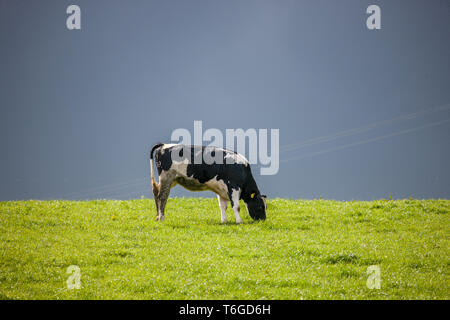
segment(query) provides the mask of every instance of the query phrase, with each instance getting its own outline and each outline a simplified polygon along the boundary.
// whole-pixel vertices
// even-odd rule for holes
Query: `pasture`
[[[450,200],[396,200],[362,201],[300,200],[268,199],[268,219],[264,222],[253,222],[242,203],[241,215],[245,223],[235,225],[233,211],[228,207],[228,225],[220,224],[220,212],[216,198],[169,198],[166,210],[166,221],[155,222],[155,206],[152,198],[126,201],[105,200],[87,201],[22,201],[0,202],[0,299],[450,299],[450,223],[449,218]],[[69,289],[66,283],[69,276],[66,272],[70,264],[80,267],[80,289]],[[373,265],[380,267],[380,289],[369,289],[366,284],[368,277],[367,268]]]

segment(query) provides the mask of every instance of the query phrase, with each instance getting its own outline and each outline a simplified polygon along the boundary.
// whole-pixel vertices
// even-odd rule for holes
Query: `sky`
[[[276,175],[260,175],[258,165],[252,167],[260,190],[270,198],[368,200],[384,198],[450,198],[450,1],[422,1],[274,0],[107,1],[63,0],[45,1],[1,0],[0,5],[0,201],[34,199],[126,199],[152,197],[149,175],[148,149],[158,141],[170,142],[171,133],[178,128],[193,130],[194,120],[202,120],[204,128],[231,129],[235,128],[280,129],[280,168]],[[71,3],[81,7],[81,30],[68,30],[66,9]],[[381,8],[381,30],[368,30],[366,9],[373,3]],[[176,186],[171,196],[215,196],[211,192],[193,193]]]

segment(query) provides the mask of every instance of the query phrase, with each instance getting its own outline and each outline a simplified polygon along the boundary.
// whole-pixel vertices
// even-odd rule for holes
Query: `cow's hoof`
[[[244,222],[242,220],[238,220],[237,219],[236,224],[241,224]]]

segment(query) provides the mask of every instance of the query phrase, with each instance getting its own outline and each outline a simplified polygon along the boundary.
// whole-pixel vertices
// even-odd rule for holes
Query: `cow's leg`
[[[152,185],[152,189],[154,196],[155,203],[156,209],[156,217],[158,221],[159,213],[159,195],[160,185],[155,182],[154,181]]]
[[[219,205],[221,212],[221,222],[223,223],[227,223],[227,218],[226,214],[227,204],[228,201],[220,196],[218,195],[217,195],[219,203]]]
[[[235,214],[236,222],[238,224],[242,223],[242,220],[240,216],[240,194],[239,190],[233,189],[232,188],[230,195],[230,199],[231,205]]]
[[[160,182],[159,204],[159,220],[157,217],[157,220],[163,221],[164,219],[164,212],[165,208],[170,192],[171,186],[173,181],[172,179],[168,179]]]
[[[155,198],[157,209],[157,216],[155,220],[160,221],[164,220],[164,211],[167,200],[169,196],[171,187],[174,181],[175,177],[173,173],[169,171],[163,171],[160,175],[158,188],[158,192],[157,197],[155,194]]]

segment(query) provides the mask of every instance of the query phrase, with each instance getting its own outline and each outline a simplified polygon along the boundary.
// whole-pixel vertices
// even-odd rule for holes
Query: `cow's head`
[[[247,203],[247,207],[250,215],[252,219],[257,220],[265,220],[266,218],[266,196],[262,195],[258,192],[253,192],[255,193],[251,193]]]

